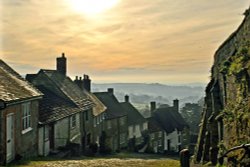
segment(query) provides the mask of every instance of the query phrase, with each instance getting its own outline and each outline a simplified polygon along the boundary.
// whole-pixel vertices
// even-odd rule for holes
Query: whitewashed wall
[[[178,140],[179,135],[181,138],[181,133],[178,133],[177,129],[174,130],[176,131],[172,131],[174,132],[167,134],[168,133],[164,132],[164,150],[173,151],[178,152],[179,150],[179,145],[180,145],[182,144],[178,141],[179,139]],[[170,146],[170,150],[168,150],[168,140],[172,141],[171,142]]]

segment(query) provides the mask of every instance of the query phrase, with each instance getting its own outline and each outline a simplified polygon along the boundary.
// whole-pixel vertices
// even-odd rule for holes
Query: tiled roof
[[[63,75],[55,70],[40,70],[39,74],[40,73],[44,73],[54,84],[54,86],[55,86],[62,92],[80,108],[84,110],[91,108],[94,105],[90,98],[68,77]]]
[[[163,129],[160,125],[155,119],[154,117],[149,117],[148,119],[147,117],[148,124],[148,128],[149,132],[156,132],[164,130]]]
[[[188,125],[182,117],[179,112],[175,111],[176,110],[172,108],[174,107],[168,107],[164,108],[159,108],[154,111],[153,116],[154,118],[159,124],[167,133],[171,133],[172,132],[176,129],[180,131],[181,131],[185,128],[183,127],[188,127]]]
[[[3,61],[0,58],[0,99],[6,102],[6,103],[10,103],[16,101],[33,98],[36,97],[41,97],[42,95],[42,93],[34,87],[27,81],[23,78],[16,72]]]
[[[121,105],[126,113],[127,113],[128,119],[128,125],[140,124],[141,123],[146,122],[146,120],[133,105],[129,102],[122,102]]]
[[[44,95],[43,99],[40,101],[39,110],[39,122],[42,124],[47,124],[64,118],[76,113],[81,112],[81,109],[75,104],[72,101],[66,100],[47,89],[43,86],[38,86],[39,89]]]
[[[93,107],[93,115],[96,116],[106,111],[107,107],[92,93],[90,92],[84,91],[86,95],[90,98],[95,105]]]
[[[95,92],[94,95],[96,95],[99,100],[107,107],[106,113],[106,117],[107,119],[111,119],[120,117],[125,116],[127,115],[125,111],[123,109],[121,105],[114,95],[112,93],[106,92]]]

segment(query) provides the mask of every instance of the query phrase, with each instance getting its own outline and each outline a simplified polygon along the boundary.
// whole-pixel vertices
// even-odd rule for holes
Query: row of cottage
[[[76,154],[86,153],[92,149],[103,151],[118,151],[125,149],[142,152],[150,149],[154,152],[162,152],[167,151],[178,152],[181,148],[183,130],[187,125],[181,116],[178,111],[178,100],[174,100],[173,107],[163,106],[156,108],[156,103],[151,101],[151,117],[145,119],[136,108],[129,102],[129,96],[125,96],[124,102],[119,102],[114,95],[114,91],[111,87],[105,92],[91,92],[91,81],[88,75],[84,75],[83,78],[78,77],[73,81],[66,75],[67,71],[67,60],[63,52],[62,56],[56,59],[56,70],[41,69],[37,74],[27,74],[25,79],[22,77],[3,61],[0,59],[0,160],[0,164],[5,164],[17,159],[24,157],[56,155],[68,148]]]

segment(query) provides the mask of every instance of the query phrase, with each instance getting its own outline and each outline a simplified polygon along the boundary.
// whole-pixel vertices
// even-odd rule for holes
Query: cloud
[[[213,54],[218,46],[234,31],[243,18],[242,14],[249,4],[249,0],[241,0],[241,3],[233,0],[219,0],[215,2],[203,0],[192,0],[188,1],[182,0],[173,1],[169,0],[157,0],[153,1],[137,0],[138,1],[130,0],[122,1],[112,9],[98,16],[88,17],[82,14],[73,12],[66,0],[54,0],[53,2],[49,0],[38,1],[38,0],[13,1],[3,0],[3,28],[1,56],[8,62],[17,62],[13,65],[19,71],[28,73],[36,72],[34,68],[22,68],[28,64],[41,68],[54,68],[55,64],[55,58],[63,52],[65,52],[68,58],[69,70],[69,75],[78,75],[87,72],[104,80],[105,76],[109,79],[115,76],[117,81],[121,80],[121,75],[126,76],[127,80],[135,79],[143,82],[147,82],[153,79],[166,82],[164,77],[171,80],[183,78],[183,82],[193,79],[194,81],[203,82],[208,80],[209,70],[212,63]],[[186,77],[191,74],[190,78]],[[148,77],[149,73],[152,77]]]

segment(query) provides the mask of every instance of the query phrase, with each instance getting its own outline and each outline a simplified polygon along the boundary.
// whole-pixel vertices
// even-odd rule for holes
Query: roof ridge
[[[51,81],[58,87],[60,92],[66,96],[64,97],[66,97],[70,100],[76,105],[80,108],[82,107],[78,106],[80,105],[76,103],[75,100],[64,91],[62,91],[64,90],[60,88],[60,85],[56,82],[48,75],[46,73],[44,70],[40,69],[43,71],[44,71],[44,72],[47,77]],[[58,73],[57,72],[57,70],[48,70],[56,73],[57,73],[59,75],[60,75],[67,79],[78,88],[78,86],[72,81],[70,77],[66,76],[61,75],[63,74]],[[84,98],[86,99],[81,99],[84,100],[89,100],[89,98]]]

